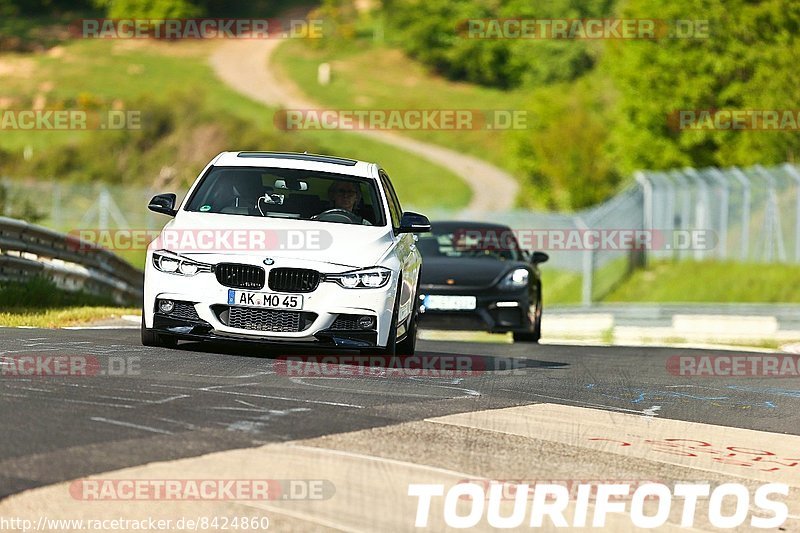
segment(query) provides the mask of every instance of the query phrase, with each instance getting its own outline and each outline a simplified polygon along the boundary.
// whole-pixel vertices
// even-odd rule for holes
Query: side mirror
[[[397,233],[425,233],[430,231],[431,227],[429,219],[425,216],[414,212],[404,212],[401,217],[400,226],[397,230]]]
[[[549,260],[549,255],[543,252],[535,251],[531,253],[530,262],[534,265],[546,262]]]
[[[175,216],[177,212],[175,208],[176,198],[177,200],[176,194],[172,193],[167,193],[165,194],[160,194],[153,197],[149,202],[148,209],[154,212],[164,214],[170,216]]]

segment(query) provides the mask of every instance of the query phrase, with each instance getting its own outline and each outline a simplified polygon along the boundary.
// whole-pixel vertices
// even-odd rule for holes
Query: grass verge
[[[796,265],[782,264],[748,264],[710,261],[702,262],[654,262],[646,268],[635,271],[629,278],[617,284],[625,265],[620,262],[612,262],[595,273],[594,286],[595,297],[606,294],[595,302],[646,303],[800,303],[800,270]],[[544,299],[546,305],[557,304],[581,304],[582,273],[552,270],[545,265],[541,268]]]
[[[483,87],[467,83],[452,82],[430,72],[422,65],[408,58],[399,50],[374,43],[366,38],[329,48],[315,48],[306,43],[288,40],[277,49],[274,58],[275,65],[313,100],[331,108],[340,109],[383,109],[392,110],[413,109],[524,110],[525,94],[522,90],[506,91]],[[513,155],[509,150],[508,131],[485,129],[475,122],[475,129],[443,130],[407,130],[400,133],[484,159],[512,173],[516,171]],[[330,85],[322,86],[316,81],[319,63],[330,62],[332,73]],[[365,76],[364,72],[374,71],[375,65],[380,65],[380,76]]]
[[[665,303],[669,302],[708,303],[800,303],[800,270],[796,265],[780,264],[749,264],[709,261],[701,263],[687,261],[675,263],[669,262],[653,264],[645,269],[637,271],[627,280],[610,293],[603,301],[610,302],[644,302]]]
[[[23,283],[5,283],[0,286],[0,298],[4,308],[0,315],[0,326],[24,326],[50,328],[76,325],[103,319],[120,317],[125,314],[136,314],[140,312],[140,308],[120,307],[109,297],[93,295],[81,292],[70,292],[59,289],[52,281],[42,278],[34,278]]]
[[[9,327],[17,327],[21,326],[43,328],[56,328],[80,325],[100,320],[116,318],[129,314],[138,314],[141,310],[137,308],[129,308],[94,306],[88,307],[74,307],[49,309],[29,308],[18,308],[11,312],[0,312],[0,326]]]

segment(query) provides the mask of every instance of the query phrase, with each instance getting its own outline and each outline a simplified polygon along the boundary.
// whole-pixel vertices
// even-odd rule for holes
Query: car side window
[[[402,214],[402,209],[396,194],[389,178],[385,171],[380,170],[380,177],[387,196],[390,213],[392,220],[392,224],[394,228],[399,228]]]

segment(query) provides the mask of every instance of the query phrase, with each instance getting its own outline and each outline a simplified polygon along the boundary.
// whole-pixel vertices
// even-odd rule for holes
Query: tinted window
[[[327,222],[372,225],[385,225],[382,206],[376,186],[372,180],[337,174],[291,169],[235,167],[214,167],[202,180],[187,205],[186,211],[218,213],[235,215],[278,218],[311,219]]]

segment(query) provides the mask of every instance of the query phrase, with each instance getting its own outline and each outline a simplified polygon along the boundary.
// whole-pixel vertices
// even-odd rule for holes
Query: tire
[[[539,296],[534,313],[534,322],[532,332],[513,332],[513,342],[538,343],[541,337],[541,328],[542,312],[543,308],[542,303],[541,289],[540,287],[538,292]]]
[[[419,290],[419,280],[418,278],[417,288],[412,300],[412,310],[408,325],[407,332],[405,339],[396,345],[396,355],[415,355],[415,350],[417,337],[419,308],[418,302]]]
[[[515,343],[538,343],[538,339],[535,335],[535,333],[529,332],[513,332],[513,339]]]
[[[141,331],[141,342],[143,346],[154,347],[175,348],[177,345],[177,338],[156,333],[151,329],[145,327],[144,316],[142,316]]]
[[[390,328],[387,340],[387,344],[385,348],[378,348],[377,352],[381,355],[393,356],[397,354],[397,321],[399,313],[399,307],[402,288],[402,279],[398,281],[398,287],[393,310]]]

